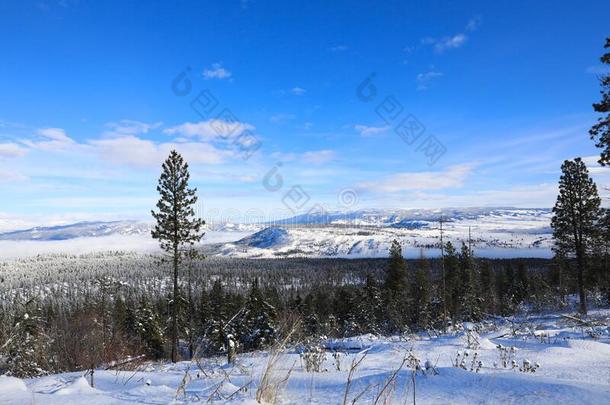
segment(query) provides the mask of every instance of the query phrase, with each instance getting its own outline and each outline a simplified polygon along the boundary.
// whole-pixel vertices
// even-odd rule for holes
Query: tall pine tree
[[[152,237],[159,240],[161,248],[171,255],[173,266],[173,294],[171,328],[171,362],[177,362],[178,320],[178,304],[177,299],[179,294],[178,275],[178,268],[181,261],[181,257],[187,247],[191,246],[202,238],[201,228],[204,224],[203,220],[195,217],[193,206],[197,203],[196,188],[189,188],[188,182],[190,177],[188,166],[180,154],[173,150],[162,166],[162,173],[159,179],[157,190],[161,196],[157,204],[158,211],[151,211],[157,223],[152,232]]]
[[[587,314],[586,293],[584,283],[584,274],[587,253],[591,248],[596,235],[596,224],[600,216],[600,207],[601,201],[595,184],[589,175],[585,164],[579,157],[572,161],[568,160],[564,161],[561,168],[562,172],[559,182],[559,195],[553,210],[554,215],[551,224],[554,230],[555,248],[556,252],[561,255],[570,255],[576,258],[580,313]]]
[[[595,111],[602,114],[597,123],[590,129],[589,133],[592,139],[596,140],[596,146],[603,149],[601,153],[599,163],[603,165],[606,165],[610,163],[610,74],[606,73],[600,77],[601,93],[601,99],[598,103],[594,103],[593,107]],[[607,52],[600,58],[601,62],[607,65],[610,65],[610,52]],[[610,47],[610,38],[607,38],[604,48],[609,49]]]

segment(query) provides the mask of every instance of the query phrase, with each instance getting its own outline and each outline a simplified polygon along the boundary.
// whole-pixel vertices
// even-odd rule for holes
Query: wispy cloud
[[[305,152],[302,156],[303,161],[307,163],[316,164],[320,164],[327,163],[335,159],[336,155],[334,151],[330,150],[320,150],[318,151],[313,151]]]
[[[207,141],[219,138],[225,138],[238,136],[247,130],[253,130],[256,128],[248,123],[234,122],[230,122],[218,119],[210,119],[210,120],[191,123],[193,122],[186,122],[179,125],[164,129],[164,133],[171,135],[176,135],[188,137],[196,137]]]
[[[113,136],[136,135],[145,134],[154,129],[159,128],[162,124],[162,122],[150,123],[146,123],[134,120],[129,120],[125,119],[118,122],[112,122],[105,124],[109,129],[102,134],[105,136]]]
[[[416,77],[417,86],[417,90],[424,90],[428,89],[430,82],[437,78],[442,77],[443,73],[438,71],[433,68],[423,73],[419,73]]]
[[[368,137],[378,135],[383,133],[389,130],[391,128],[388,126],[383,126],[379,127],[363,125],[358,124],[354,126],[354,128],[360,135],[364,137]]]
[[[290,90],[291,92],[291,93],[298,96],[302,95],[306,93],[306,91],[304,88],[298,87],[294,87]]]
[[[228,79],[232,77],[232,72],[225,68],[219,63],[214,63],[211,67],[204,70],[202,74],[206,80],[215,79]]]
[[[345,51],[348,49],[350,49],[345,45],[341,45],[343,44],[339,45],[338,45],[330,47],[329,50],[333,52],[338,52]]]
[[[64,129],[60,128],[44,128],[36,130],[38,137],[36,140],[24,140],[22,143],[30,148],[49,151],[60,151],[76,145],[76,142],[67,135]]]
[[[458,33],[440,38],[435,38],[429,37],[423,38],[420,42],[422,46],[430,45],[434,47],[435,52],[442,53],[448,50],[459,48],[465,44],[469,38],[468,33],[473,32],[479,27],[481,20],[478,16],[469,20],[465,27],[463,32]]]
[[[0,143],[0,158],[12,158],[24,156],[27,154],[27,150],[15,143],[9,143]]]
[[[461,47],[467,40],[467,36],[462,33],[440,39],[435,43],[434,48],[436,52],[441,53],[449,49],[453,49]]]
[[[224,157],[229,156],[231,152],[220,150],[209,144],[197,142],[183,143],[159,143],[134,136],[125,136],[120,138],[92,140],[88,143],[94,147],[101,158],[112,163],[121,164],[138,167],[148,167],[160,165],[167,156],[171,150],[176,149],[184,155],[186,160],[193,163],[212,164],[217,164],[222,162]]]
[[[427,190],[437,190],[455,188],[461,188],[466,180],[472,173],[475,165],[470,164],[449,166],[446,170],[440,171],[410,172],[396,173],[385,177],[373,182],[364,182],[359,184],[359,187],[377,192],[386,193],[395,193],[404,191]]]

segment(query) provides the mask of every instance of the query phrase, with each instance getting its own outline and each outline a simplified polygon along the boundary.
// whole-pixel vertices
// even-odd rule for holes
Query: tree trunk
[[[576,253],[577,265],[577,276],[579,295],[579,312],[584,315],[587,315],[587,311],[586,294],[584,286],[584,257],[582,249],[578,248]]]
[[[171,339],[172,343],[171,354],[171,359],[173,363],[177,362],[177,351],[178,329],[178,323],[177,319],[178,313],[178,250],[177,245],[174,247],[173,268],[173,294],[172,317],[172,328]]]

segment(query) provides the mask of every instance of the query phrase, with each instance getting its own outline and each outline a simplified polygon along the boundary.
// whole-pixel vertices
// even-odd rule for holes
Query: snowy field
[[[277,402],[288,404],[341,404],[345,403],[432,404],[608,404],[610,397],[610,310],[591,311],[589,325],[582,325],[578,321],[556,314],[490,322],[465,327],[479,330],[468,338],[463,328],[443,336],[413,335],[400,338],[378,338],[370,336],[333,341],[321,341],[326,349],[320,372],[306,372],[298,347],[290,346],[275,356],[266,351],[239,355],[235,366],[224,365],[221,358],[204,359],[198,362],[166,363],[141,363],[129,370],[97,370],[94,374],[95,388],[91,387],[81,371],[26,380],[0,376],[0,404],[27,404],[174,404],[205,402],[254,404],[265,386],[268,396],[277,395]],[[274,359],[278,360],[267,374],[267,385],[263,377],[268,364]],[[352,362],[361,359],[361,363],[349,375]],[[497,345],[504,347],[506,368]],[[524,371],[529,367],[536,371]]]

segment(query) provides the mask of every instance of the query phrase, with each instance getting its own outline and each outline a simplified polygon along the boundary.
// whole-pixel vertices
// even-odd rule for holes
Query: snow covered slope
[[[290,347],[283,351],[268,375],[272,382],[280,381],[276,390],[281,404],[342,404],[347,397],[347,403],[428,404],[607,404],[610,397],[608,374],[610,363],[610,329],[608,325],[609,310],[597,310],[590,314],[600,325],[585,330],[557,314],[526,318],[515,318],[513,323],[499,319],[474,326],[479,330],[478,347],[469,347],[462,328],[438,337],[425,334],[386,338],[371,335],[321,342],[321,347],[327,347],[320,373],[307,373],[297,347]],[[9,377],[0,377],[0,403],[4,405],[41,404],[176,404],[201,403],[258,404],[255,399],[270,357],[267,351],[238,354],[235,366],[226,365],[224,358],[204,358],[197,362],[163,363],[144,362],[135,370],[129,369],[95,370],[95,388],[89,386],[83,372],[66,373],[25,380]],[[514,349],[512,358],[503,366],[497,345]],[[367,354],[351,376],[351,385],[347,387],[351,363]],[[521,371],[524,364],[539,365],[533,373]],[[409,349],[414,361],[401,365],[402,359],[409,355]],[[421,369],[415,373],[415,388],[413,384],[413,367],[418,361]],[[453,366],[458,354],[461,367]]]

